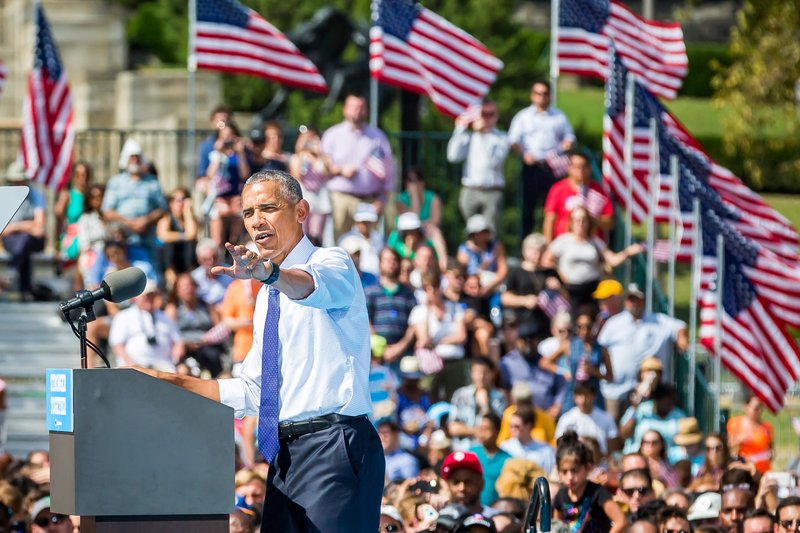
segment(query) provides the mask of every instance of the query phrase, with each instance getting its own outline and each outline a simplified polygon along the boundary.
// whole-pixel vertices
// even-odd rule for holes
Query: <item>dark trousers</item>
[[[373,533],[379,528],[380,508],[385,472],[385,460],[379,437],[371,422],[365,416],[345,423],[333,424],[330,428],[296,438],[281,440],[278,455],[269,470],[261,531],[278,533],[311,532]]]
[[[11,263],[14,268],[18,272],[20,293],[26,294],[30,294],[32,290],[32,256],[35,252],[42,251],[44,247],[44,239],[40,237],[35,237],[26,233],[16,233],[3,237],[3,245],[6,250],[11,256]]]
[[[550,168],[545,162],[537,162],[532,165],[527,165],[523,164],[521,178],[522,183],[521,232],[521,240],[531,233],[536,228],[540,232],[543,221],[537,221],[534,219],[536,207],[543,206],[550,188],[556,181]]]

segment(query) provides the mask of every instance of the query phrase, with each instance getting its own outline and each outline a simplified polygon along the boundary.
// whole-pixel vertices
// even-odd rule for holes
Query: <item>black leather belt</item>
[[[279,439],[285,439],[296,438],[319,431],[330,428],[333,424],[349,422],[359,418],[366,418],[366,415],[352,416],[337,414],[330,414],[312,418],[306,420],[280,423],[279,426]]]

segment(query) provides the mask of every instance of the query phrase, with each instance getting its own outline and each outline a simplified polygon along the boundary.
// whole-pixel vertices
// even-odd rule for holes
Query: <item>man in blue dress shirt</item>
[[[265,284],[258,295],[255,309],[253,346],[243,363],[240,378],[209,381],[157,372],[150,374],[232,407],[236,416],[259,415],[258,447],[270,463],[261,532],[326,531],[356,532],[377,530],[385,465],[380,438],[366,415],[371,411],[369,392],[370,334],[364,294],[357,271],[346,251],[339,248],[317,248],[303,235],[302,226],[310,211],[296,179],[281,171],[261,171],[250,177],[242,192],[244,224],[259,253],[226,243],[234,261],[231,267],[215,267],[213,272],[241,279],[255,279]]]

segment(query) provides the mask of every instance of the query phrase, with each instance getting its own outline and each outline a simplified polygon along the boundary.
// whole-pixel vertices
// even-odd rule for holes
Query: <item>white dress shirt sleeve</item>
[[[469,131],[462,126],[456,126],[447,146],[447,160],[451,163],[458,163],[464,161],[467,157],[471,136]]]
[[[262,363],[261,342],[254,335],[254,341],[241,367],[240,378],[218,379],[220,398],[221,403],[234,409],[234,417],[239,418],[250,415],[258,416],[260,403],[261,389],[261,367]]]
[[[342,248],[317,249],[308,263],[291,267],[300,269],[308,273],[313,278],[314,288],[311,294],[304,299],[295,300],[296,303],[319,309],[341,309],[349,307],[352,303],[355,296],[357,275],[355,268],[348,254]]]

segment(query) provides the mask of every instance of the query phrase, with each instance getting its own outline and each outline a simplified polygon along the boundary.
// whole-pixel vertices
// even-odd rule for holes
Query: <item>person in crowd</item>
[[[555,238],[549,245],[542,258],[542,264],[547,268],[556,267],[568,293],[573,311],[585,305],[596,305],[592,296],[602,277],[608,272],[630,258],[642,252],[644,248],[639,244],[633,244],[617,253],[611,251],[601,239],[595,235],[595,220],[585,206],[577,206],[569,212],[569,230]]]
[[[542,330],[549,329],[550,317],[542,307],[539,296],[543,291],[560,292],[562,288],[556,270],[543,268],[540,261],[546,246],[546,241],[543,235],[539,233],[527,235],[521,244],[521,261],[519,265],[510,269],[506,282],[506,289],[501,295],[501,302],[505,310],[513,310],[519,323],[536,321]]]
[[[719,492],[711,491],[709,492],[703,492],[696,496],[694,501],[689,509],[688,518],[696,532],[699,527],[706,526],[715,526],[719,524],[719,518],[721,503],[721,497]]]
[[[252,468],[243,468],[236,472],[234,480],[234,489],[236,500],[236,506],[239,508],[252,509],[262,511],[266,489],[266,479],[261,473]]]
[[[277,170],[287,172],[289,171],[290,155],[283,151],[284,134],[281,125],[275,121],[268,121],[263,126],[265,142],[261,155],[263,161],[263,165],[260,170]]]
[[[656,523],[648,517],[637,517],[632,518],[629,526],[626,530],[627,533],[662,533],[657,527]],[[691,533],[690,529],[685,533]]]
[[[441,468],[441,476],[447,483],[451,498],[449,503],[463,505],[468,513],[479,513],[485,516],[490,517],[498,513],[493,508],[481,504],[480,497],[485,483],[481,464],[476,454],[466,451],[455,451],[446,457]]]
[[[194,215],[191,196],[188,190],[184,188],[177,188],[171,192],[167,198],[168,211],[159,219],[156,228],[158,238],[162,245],[160,249],[162,256],[161,264],[163,265],[166,284],[169,288],[174,284],[178,274],[189,272],[195,267],[195,250],[198,234],[198,223]]]
[[[664,492],[661,497],[666,505],[678,508],[688,512],[692,502],[691,494],[681,489],[673,489]]]
[[[159,307],[160,297],[157,285],[149,279],[142,294],[133,299],[133,305],[115,315],[112,320],[109,335],[109,342],[119,366],[128,366],[137,365],[142,367],[168,371],[174,371],[177,363],[185,356],[185,346],[177,326]]]
[[[578,206],[583,206],[596,221],[597,230],[603,232],[611,230],[613,226],[613,206],[610,199],[600,185],[591,180],[591,164],[587,155],[581,152],[574,151],[569,154],[568,176],[555,183],[550,190],[545,201],[543,233],[548,242],[567,232],[570,222],[571,211]]]
[[[604,411],[596,406],[595,396],[599,392],[587,381],[577,381],[572,389],[574,407],[565,412],[559,419],[556,429],[556,439],[569,430],[574,431],[581,437],[591,437],[596,440],[602,453],[606,454],[610,451],[616,451],[620,446],[617,426],[613,419]]]
[[[774,432],[772,424],[761,419],[764,406],[760,399],[746,390],[744,414],[732,417],[728,421],[726,427],[728,435],[728,444],[731,450],[737,450],[737,454],[754,463],[760,473],[770,470],[773,452]]]
[[[230,122],[218,130],[214,150],[210,153],[207,171],[207,196],[203,210],[209,215],[209,234],[219,248],[226,242],[238,243],[243,230],[241,215],[241,194],[243,183],[250,174],[250,166],[246,151],[245,142],[240,136],[238,128]]]
[[[640,443],[639,453],[647,460],[652,479],[657,479],[663,483],[667,488],[672,489],[680,486],[680,478],[676,470],[668,458],[667,447],[664,436],[658,431],[652,429],[645,432],[642,436]]]
[[[198,290],[198,295],[201,300],[210,305],[215,306],[221,303],[225,295],[227,288],[233,280],[228,276],[223,275],[219,276],[215,275],[211,272],[212,267],[218,263],[220,259],[219,249],[216,242],[212,239],[206,238],[200,240],[197,244],[195,254],[199,266],[191,272],[192,279],[196,282]]]
[[[688,337],[686,323],[661,313],[646,313],[644,294],[638,286],[631,284],[627,291],[624,311],[608,319],[598,335],[597,342],[608,351],[613,369],[614,379],[601,383],[601,390],[606,401],[606,409],[613,418],[618,419],[624,413],[628,403],[628,397],[636,385],[641,363],[647,356],[656,355],[664,364],[664,375],[671,376],[671,367],[667,364],[669,349],[672,343],[681,352],[688,348]]]
[[[605,403],[600,388],[600,382],[613,380],[613,368],[608,352],[600,347],[596,340],[596,328],[591,311],[584,309],[579,310],[575,319],[575,335],[570,342],[568,359],[569,365],[568,371],[574,379],[567,383],[562,406],[562,412],[572,407],[571,389],[577,381],[585,381],[595,390],[595,406],[605,411]]]
[[[52,512],[50,502],[50,496],[46,496],[32,503],[29,513],[31,524],[31,533],[70,533],[74,530],[69,516]]]
[[[73,165],[71,177],[68,185],[59,192],[54,207],[54,212],[56,223],[56,232],[59,237],[60,257],[62,261],[77,261],[80,252],[78,241],[78,231],[77,222],[84,211],[84,205],[92,180],[92,169],[88,163],[80,161]]]
[[[569,525],[571,531],[598,532],[608,532],[619,533],[625,530],[625,517],[622,511],[605,488],[587,479],[592,466],[592,456],[590,451],[579,439],[575,432],[567,432],[559,439],[556,458],[559,477],[562,485],[553,500],[553,507],[555,516]]]
[[[417,214],[420,220],[424,234],[431,241],[439,259],[439,267],[442,271],[446,268],[447,254],[447,246],[440,228],[442,207],[441,199],[436,193],[426,188],[425,177],[420,168],[410,168],[403,176],[403,190],[398,196],[396,210],[400,215],[410,212]]]
[[[623,298],[624,290],[621,284],[616,279],[605,279],[600,281],[596,289],[592,294],[592,298],[596,301],[599,308],[599,312],[597,316],[597,331],[601,330],[606,321],[624,310],[624,300]]]
[[[246,144],[251,169],[258,169],[263,167],[266,163],[263,155],[266,144],[266,139],[263,125],[257,125],[256,127],[252,127],[249,132]]]
[[[719,516],[722,527],[729,533],[738,533],[742,531],[745,514],[749,511],[755,508],[754,494],[750,490],[737,486],[726,489],[724,486],[721,495],[721,504]],[[796,527],[788,530],[796,531]],[[780,518],[778,522],[780,525]]]
[[[687,517],[686,510],[678,507],[668,505],[659,511],[658,516],[658,530],[666,533],[680,532],[691,533],[692,527]]]
[[[462,293],[459,300],[465,307],[465,322],[473,347],[469,353],[491,358],[491,340],[494,334],[495,328],[491,318],[491,297],[483,292],[480,279],[477,274],[467,275],[462,287]]]
[[[655,389],[663,380],[663,362],[656,356],[648,356],[641,363],[639,372],[638,381],[632,392],[628,395],[628,402],[631,407],[636,407],[643,402],[652,399],[652,394]]]
[[[534,219],[536,207],[543,203],[551,187],[555,181],[555,176],[547,161],[549,156],[570,150],[576,141],[572,127],[563,112],[550,105],[550,86],[547,81],[537,80],[532,84],[530,96],[531,105],[516,114],[513,118],[508,131],[508,139],[511,144],[511,149],[522,159],[521,188],[522,205],[521,220],[521,235],[528,235],[534,227],[539,226]]]
[[[212,132],[209,136],[202,140],[198,148],[197,157],[197,170],[196,178],[200,181],[205,181],[209,164],[210,154],[214,149],[217,138],[217,132],[228,124],[233,122],[233,115],[231,110],[228,106],[222,105],[217,105],[212,110],[210,114],[210,128]]]
[[[518,336],[515,348],[501,358],[500,365],[503,389],[511,389],[517,382],[525,381],[533,392],[534,404],[538,407],[548,412],[553,419],[557,418],[561,411],[562,400],[565,386],[565,381],[563,377],[540,367],[538,362],[541,358],[538,352],[538,348],[542,335],[537,322],[522,323],[518,329]]]
[[[363,240],[351,234],[346,236],[340,241],[339,246],[349,254],[358,272],[363,289],[367,287],[377,285],[379,281],[377,276],[367,272],[362,271],[360,267],[361,262],[362,248]]]
[[[800,524],[800,497],[796,496],[789,496],[779,502],[775,512],[775,533],[786,533],[799,530]]]
[[[261,287],[260,283],[254,280],[233,280],[228,286],[219,307],[219,319],[232,334],[232,347],[230,353],[233,364],[237,366],[243,361],[249,350],[252,342],[253,328],[253,317],[255,310],[256,296]]]
[[[456,390],[451,399],[452,409],[449,417],[448,432],[454,440],[454,450],[466,450],[478,443],[478,427],[482,416],[491,413],[501,416],[507,404],[506,399],[502,391],[494,387],[495,373],[495,366],[489,358],[473,358],[470,369],[470,384]]]
[[[636,469],[623,472],[620,478],[619,485],[616,496],[616,500],[623,506],[627,513],[634,513],[638,512],[641,506],[656,499],[653,487],[652,478],[648,469]]]
[[[721,433],[712,432],[707,435],[704,440],[704,444],[705,452],[703,461],[699,469],[695,474],[696,479],[705,476],[711,476],[719,483],[721,477],[731,460],[730,452],[726,440]]]
[[[516,458],[523,458],[534,462],[546,473],[551,472],[555,466],[555,455],[551,446],[547,443],[532,439],[531,434],[535,421],[535,412],[528,406],[520,406],[512,416],[510,426],[511,438],[501,444],[500,448]]]
[[[506,461],[511,458],[510,454],[498,447],[497,442],[501,420],[495,413],[490,412],[483,415],[478,423],[475,434],[477,438],[478,444],[473,446],[468,450],[477,456],[482,466],[484,474],[484,488],[479,499],[483,505],[491,505],[498,497],[495,483],[501,472]]]
[[[550,444],[555,444],[555,437],[556,423],[552,416],[547,412],[534,404],[534,394],[529,383],[525,381],[520,381],[512,385],[510,395],[512,403],[504,411],[502,417],[500,431],[498,437],[498,445],[511,438],[510,424],[512,415],[516,412],[517,408],[524,405],[533,409],[535,421],[531,434],[532,439]]]
[[[222,340],[211,337],[207,334],[221,322],[220,314],[216,308],[209,306],[197,296],[197,285],[188,273],[181,273],[177,278],[167,297],[167,303],[164,310],[167,317],[177,325],[185,348],[185,358],[191,358],[199,365],[200,369],[209,371],[212,377],[216,377],[222,372],[222,360],[225,350],[224,339],[228,339],[226,334]]]
[[[6,179],[8,184],[14,186],[29,185],[30,189],[28,195],[2,232],[2,242],[5,249],[11,256],[11,263],[17,274],[19,297],[22,302],[34,299],[33,265],[32,260],[33,254],[44,249],[46,223],[46,202],[44,196],[37,187],[29,183],[21,163],[15,161],[7,168]]]
[[[370,326],[372,333],[383,337],[387,343],[382,356],[385,362],[396,367],[399,363],[400,358],[410,352],[415,336],[415,327],[409,325],[409,318],[413,309],[417,306],[413,290],[399,281],[400,267],[400,255],[392,249],[387,247],[380,252],[380,273],[379,284],[365,289],[366,302]]]
[[[380,276],[379,261],[379,257],[380,251],[385,247],[385,241],[382,232],[377,229],[378,214],[373,205],[369,203],[361,203],[356,207],[353,217],[354,222],[353,229],[349,232],[343,235],[339,242],[341,243],[345,238],[354,237],[359,239],[361,252],[359,267],[361,271],[377,276]]]
[[[623,452],[627,453],[637,450],[642,444],[642,440],[645,434],[652,431],[658,432],[662,437],[664,448],[661,452],[672,462],[683,459],[684,450],[674,444],[674,437],[678,431],[678,421],[687,416],[683,410],[676,406],[676,390],[672,384],[662,383],[657,385],[652,394],[652,399],[642,403],[635,407],[630,407],[620,421],[620,436],[626,440]]]
[[[413,212],[407,212],[400,215],[397,220],[396,229],[391,233],[387,239],[386,246],[395,250],[401,257],[405,261],[411,261],[415,257],[416,251],[420,246],[426,245],[435,250],[438,248],[434,241],[427,237],[418,215]],[[440,247],[439,250],[446,254]]]
[[[427,422],[426,414],[431,405],[429,394],[420,387],[420,381],[424,376],[419,367],[419,362],[415,356],[405,356],[400,361],[400,373],[401,381],[400,386],[396,388],[397,406],[397,419],[404,435],[409,437],[414,448],[416,448],[418,438],[423,431]]]
[[[502,211],[505,182],[503,166],[509,150],[509,144],[507,134],[496,127],[499,116],[497,105],[494,101],[485,99],[480,106],[475,106],[457,118],[455,122],[455,128],[447,146],[447,158],[450,163],[463,163],[459,207],[462,217],[466,220],[476,214],[482,214],[489,220],[494,228],[500,228],[500,216]]]
[[[406,531],[403,518],[399,511],[394,506],[386,505],[382,505],[379,528],[379,533],[405,533]]]
[[[438,272],[428,272],[422,276],[422,287],[425,295],[424,302],[415,306],[408,318],[409,327],[413,327],[416,340],[415,353],[425,369],[426,361],[441,359],[441,369],[437,372],[431,385],[431,391],[434,398],[438,400],[450,398],[458,387],[465,382],[466,372],[465,356],[466,328],[462,306],[444,298],[441,289],[441,280]]]
[[[573,331],[572,322],[572,318],[569,312],[565,311],[561,311],[555,314],[551,322],[551,326],[550,330],[551,336],[539,343],[537,350],[541,357],[539,361],[539,366],[547,371],[561,375],[568,383],[572,380],[574,376],[569,370],[570,364],[569,357]]]
[[[77,274],[75,281],[76,290],[84,286],[97,259],[103,255],[103,248],[108,237],[108,233],[101,209],[105,189],[103,185],[96,184],[89,187],[84,203],[84,210],[77,222],[77,238],[79,250]]]
[[[238,507],[229,515],[229,529],[230,533],[255,533],[260,523],[260,515],[254,510]]]
[[[372,203],[379,215],[383,212],[388,196],[394,189],[394,178],[395,172],[391,149],[385,133],[365,122],[368,114],[367,99],[360,95],[351,94],[346,97],[342,110],[344,121],[328,129],[322,137],[322,151],[330,157],[332,163],[330,169],[331,177],[328,183],[333,211],[334,237],[338,243],[339,238],[351,228],[353,221],[353,215],[358,204],[363,202]]]
[[[775,519],[774,515],[765,509],[758,508],[747,511],[744,518],[742,533],[773,533],[775,530]]]
[[[140,252],[144,252],[153,265],[157,264],[157,247],[155,225],[167,209],[166,202],[157,178],[146,171],[146,164],[141,147],[132,139],[128,139],[122,149],[119,162],[122,172],[111,178],[106,187],[102,207],[104,220],[122,225],[126,229],[129,254],[132,258],[138,258]]]
[[[417,248],[411,264],[411,269],[408,273],[408,283],[415,291],[415,295],[418,302],[423,303],[425,300],[425,295],[422,283],[422,279],[424,275],[432,274],[437,275],[440,271],[439,266],[436,260],[436,254],[433,248],[426,245],[422,245]]]
[[[329,175],[330,162],[327,156],[322,153],[319,132],[313,128],[301,127],[300,133],[295,144],[295,152],[289,160],[289,171],[300,182],[303,192],[303,198],[308,201],[311,209],[309,216],[304,225],[304,231],[315,243],[322,243],[327,220],[331,212],[331,204],[329,192],[326,185]]]
[[[458,261],[465,265],[468,275],[476,274],[480,276],[482,293],[488,295],[494,295],[504,282],[508,273],[508,265],[504,245],[495,238],[494,231],[485,215],[477,214],[467,219],[466,232],[468,237],[465,243],[461,244],[458,249],[457,256]],[[498,306],[500,302],[499,293],[493,302],[493,306]]]
[[[398,481],[411,478],[415,478],[419,473],[419,462],[414,456],[401,448],[400,443],[401,427],[392,419],[388,418],[378,421],[377,427],[384,453],[386,462],[386,478],[390,481]]]

